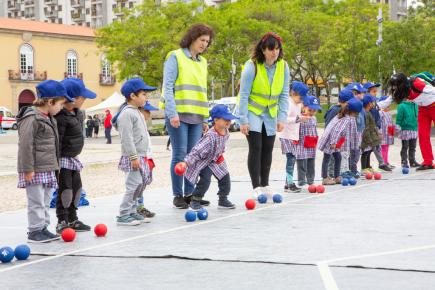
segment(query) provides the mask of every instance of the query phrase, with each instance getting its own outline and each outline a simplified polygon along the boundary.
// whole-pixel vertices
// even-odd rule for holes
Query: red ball
[[[107,231],[107,226],[104,224],[97,224],[94,229],[94,233],[95,233],[97,237],[104,237],[106,235]]]
[[[373,175],[370,173],[366,173],[365,176],[365,178],[369,180],[373,178]]]
[[[67,228],[63,230],[61,234],[62,239],[66,242],[71,242],[75,239],[76,235],[76,234],[75,230],[71,229],[72,228]]]
[[[325,191],[325,187],[322,185],[318,185],[316,189],[317,191],[317,193],[324,193]]]
[[[308,191],[311,193],[316,193],[317,189],[316,185],[313,184],[308,186]]]
[[[374,176],[375,181],[376,180],[380,180],[382,177],[381,173],[375,173]]]
[[[245,203],[246,208],[249,210],[253,210],[256,206],[256,201],[253,199],[248,199]]]
[[[177,175],[181,176],[185,173],[186,169],[183,163],[180,162],[175,165],[174,170]]]

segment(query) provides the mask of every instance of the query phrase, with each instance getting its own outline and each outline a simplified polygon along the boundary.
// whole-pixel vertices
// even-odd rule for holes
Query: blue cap
[[[321,110],[321,105],[320,107],[319,101],[315,96],[309,95],[310,96],[306,96],[303,100],[303,104],[311,109],[316,110]]]
[[[351,90],[347,89],[344,89],[340,91],[338,100],[342,103],[348,102],[350,99],[354,98],[354,96]]]
[[[54,80],[45,80],[37,85],[36,87],[37,93],[37,98],[42,98],[65,97],[69,102],[73,101],[68,95],[66,90],[64,86],[59,82]]]
[[[367,106],[366,105],[375,101],[377,100],[372,96],[369,94],[365,94],[362,100],[363,106]]]
[[[88,99],[94,99],[96,98],[96,94],[85,87],[83,80],[82,80],[78,78],[67,78],[63,80],[62,79],[61,84],[66,88],[68,96],[73,99],[73,98],[81,96]]]
[[[374,87],[380,87],[380,84],[376,84],[371,82],[366,82],[368,83],[365,83],[363,87],[368,91],[370,89]]]
[[[361,112],[363,105],[361,101],[356,98],[353,98],[349,100],[347,104],[348,104],[348,108],[350,111],[357,112]]]
[[[150,111],[154,111],[159,110],[159,109],[151,105],[149,101],[146,101],[145,105],[143,107],[144,110]]]
[[[229,120],[238,119],[237,117],[233,115],[227,106],[222,104],[217,104],[219,105],[215,105],[210,111],[210,115],[211,119],[220,118],[225,120]]]
[[[291,85],[291,90],[299,94],[300,97],[304,97],[308,95],[307,94],[309,90],[308,86],[304,83],[299,81],[293,81]]]
[[[382,102],[388,99],[390,97],[386,96],[382,96],[376,101],[378,102]]]
[[[148,91],[154,91],[158,88],[150,86],[149,86],[140,78],[133,78],[128,80],[122,85],[121,90],[122,95],[127,98],[133,93],[136,93],[141,90]]]
[[[360,93],[365,93],[367,90],[359,83],[353,83],[349,84],[344,88],[350,90],[354,90]]]

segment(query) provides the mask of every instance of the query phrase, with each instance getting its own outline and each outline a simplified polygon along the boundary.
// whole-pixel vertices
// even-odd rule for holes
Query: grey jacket
[[[28,107],[21,110],[17,116],[18,132],[19,139],[18,144],[18,172],[42,172],[59,170],[59,149],[57,125],[56,121],[52,116],[46,117],[40,111],[33,107]]]
[[[121,140],[121,146],[122,156],[128,156],[131,160],[136,159],[139,157],[146,157],[147,150],[149,145],[147,128],[145,120],[138,108],[127,104],[128,105],[121,106],[120,111],[116,114],[112,120],[115,129],[119,131]]]

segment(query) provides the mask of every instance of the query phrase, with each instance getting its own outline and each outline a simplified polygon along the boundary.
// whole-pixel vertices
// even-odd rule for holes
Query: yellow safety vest
[[[178,77],[175,83],[174,90],[174,96],[176,104],[176,109],[178,113],[189,113],[201,115],[204,117],[209,117],[209,105],[207,97],[207,60],[201,56],[199,61],[195,61],[185,55],[184,51],[181,48],[177,50],[169,52],[166,58],[167,59],[173,52],[177,58],[178,68]],[[163,86],[162,98],[159,103],[159,108],[164,109],[165,105],[165,99],[164,84]]]
[[[278,100],[281,93],[283,89],[284,84],[285,62],[284,60],[279,60],[276,64],[276,68],[273,79],[273,83],[270,85],[267,73],[264,63],[262,64],[256,63],[256,67],[257,71],[252,87],[250,96],[248,102],[248,109],[255,114],[258,115],[262,114],[267,109],[272,117],[276,117],[278,110]]]

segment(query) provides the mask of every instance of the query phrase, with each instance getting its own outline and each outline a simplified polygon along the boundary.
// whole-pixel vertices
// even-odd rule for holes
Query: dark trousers
[[[341,157],[341,153],[339,152],[335,152],[331,154],[324,153],[322,164],[322,178],[327,178],[328,176],[328,169],[329,163],[331,160],[332,157],[334,160],[334,176],[332,177],[337,178],[339,175],[340,177]]]
[[[111,135],[111,131],[112,127],[107,127],[109,128],[105,128],[105,137],[107,140],[107,142],[105,143],[110,144],[112,143]]]
[[[408,159],[410,163],[415,163],[416,159],[415,158],[416,147],[417,143],[417,139],[412,139],[408,140],[402,140],[402,144],[401,153],[400,151],[402,164],[408,166]]]
[[[370,151],[363,152],[361,156],[361,166],[362,170],[369,168],[371,168],[370,159],[372,151],[373,150],[368,150]]]
[[[309,158],[307,159],[303,159],[297,160],[297,165],[299,185],[302,186],[306,184],[307,183],[310,185],[314,183],[315,171],[315,159],[313,158]]]
[[[271,166],[272,160],[272,156],[273,148],[275,140],[275,135],[271,136],[267,136],[266,129],[263,123],[262,133],[250,131],[247,137],[249,147],[248,160],[248,170],[250,175],[251,181],[253,188],[269,186],[269,177]]]
[[[193,193],[192,194],[194,199],[196,197],[201,198],[203,197],[209,188],[211,181],[211,177],[214,176],[214,175],[211,169],[207,166],[202,170],[201,171],[199,175],[199,180],[194,189]],[[230,177],[229,173],[222,178],[223,179],[218,180],[218,187],[219,189],[217,194],[221,197],[225,197],[230,193],[231,187]]]
[[[349,170],[353,173],[357,173],[358,171],[357,165],[361,155],[360,149],[352,149],[351,151],[350,149],[349,164]]]
[[[73,222],[78,219],[77,214],[77,210],[80,200],[82,188],[81,176],[79,171],[77,171],[61,168],[59,173],[58,182],[59,186],[58,191],[58,196],[56,206],[56,214],[59,221]]]
[[[86,137],[90,138],[92,137],[93,127],[87,127],[86,130]]]

